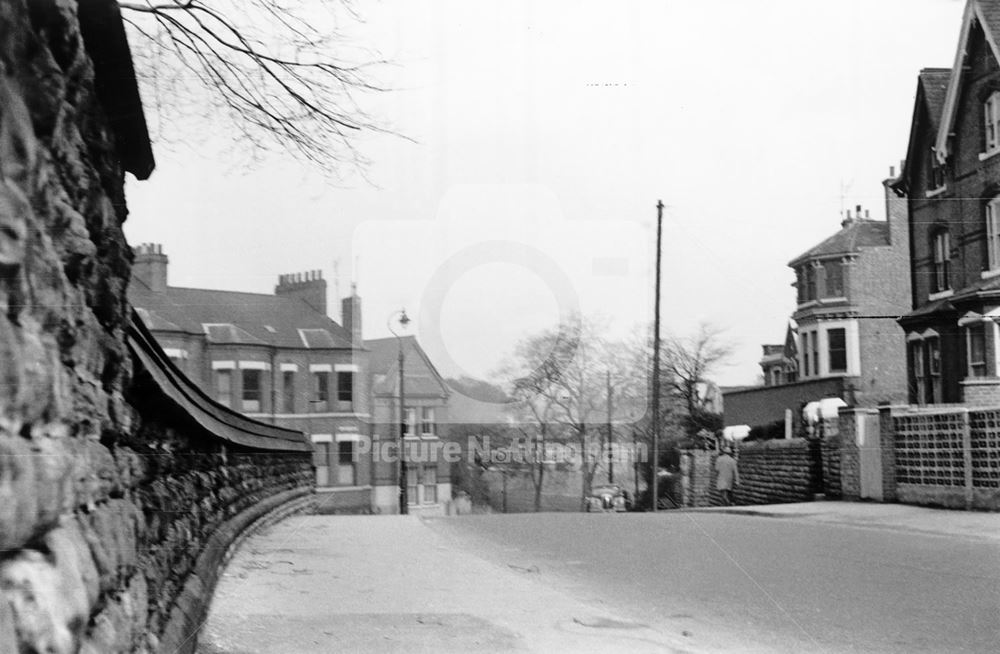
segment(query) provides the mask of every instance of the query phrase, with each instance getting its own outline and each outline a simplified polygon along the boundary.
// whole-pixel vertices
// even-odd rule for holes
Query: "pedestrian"
[[[723,447],[722,451],[715,463],[715,469],[717,474],[716,483],[716,489],[721,493],[724,505],[729,506],[733,505],[733,490],[735,486],[739,484],[739,476],[737,462],[733,456],[731,447],[727,445]]]

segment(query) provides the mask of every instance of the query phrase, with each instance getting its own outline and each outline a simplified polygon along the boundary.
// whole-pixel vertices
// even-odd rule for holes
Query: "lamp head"
[[[404,329],[406,329],[408,325],[411,321],[407,315],[405,309],[403,309],[400,314],[399,321],[400,326]]]

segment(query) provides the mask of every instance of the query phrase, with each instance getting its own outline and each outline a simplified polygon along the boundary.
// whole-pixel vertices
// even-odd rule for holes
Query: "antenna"
[[[840,184],[840,215],[841,219],[845,219],[845,201],[847,193],[853,185],[853,180],[845,184],[843,179],[841,179]]]

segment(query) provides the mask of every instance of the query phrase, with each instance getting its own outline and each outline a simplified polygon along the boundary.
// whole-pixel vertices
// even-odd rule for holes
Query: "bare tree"
[[[580,454],[581,486],[581,508],[585,507],[601,457],[594,454],[594,444],[604,437],[603,427],[606,422],[606,377],[608,360],[603,330],[597,321],[575,316],[558,330],[544,331],[524,339],[516,348],[512,369],[522,371],[514,386],[520,389],[522,403],[541,434],[541,426],[546,424],[544,436],[550,440],[553,436],[574,440]]]
[[[348,44],[346,35],[336,28],[346,19],[359,18],[349,0],[122,0],[118,2],[129,30],[137,71],[145,100],[154,106],[161,133],[168,122],[171,130],[192,126],[192,119],[204,118],[211,127],[232,126],[236,143],[249,146],[248,154],[257,159],[264,151],[283,150],[320,168],[325,174],[341,177],[349,170],[363,172],[367,161],[356,145],[365,132],[386,132],[357,102],[356,94],[380,89],[372,80],[373,68],[386,62]],[[205,134],[185,134],[183,139],[201,143]],[[354,64],[339,57],[335,52],[364,60]]]
[[[697,331],[690,336],[668,337],[664,343],[664,379],[669,387],[682,398],[690,416],[705,410],[704,397],[699,390],[700,385],[706,383],[711,375],[733,354],[733,344],[725,339],[723,330],[707,323],[701,323]]]

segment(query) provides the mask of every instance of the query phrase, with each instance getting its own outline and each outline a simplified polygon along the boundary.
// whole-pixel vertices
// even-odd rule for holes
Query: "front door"
[[[857,444],[859,448],[860,495],[861,499],[883,500],[881,449],[880,442],[879,414],[860,414],[856,416],[857,422]]]

